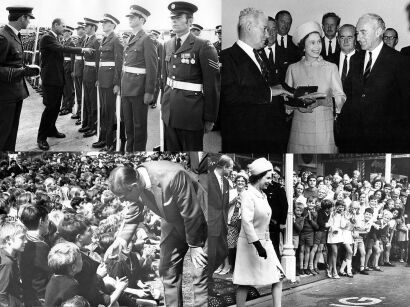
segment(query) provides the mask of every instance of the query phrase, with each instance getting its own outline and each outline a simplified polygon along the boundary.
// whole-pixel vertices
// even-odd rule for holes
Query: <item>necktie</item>
[[[253,51],[255,55],[256,59],[260,66],[262,75],[266,81],[268,81],[268,77],[269,73],[268,74],[268,69],[265,62],[262,59],[258,53],[256,49],[253,49]]]
[[[281,36],[281,47],[285,48],[284,41],[284,36]]]
[[[20,41],[21,41],[21,33],[19,32],[18,31],[18,35],[17,35]]]
[[[329,40],[328,53],[327,55],[330,56],[332,53],[332,45],[331,47],[332,42],[333,41]]]
[[[175,51],[177,51],[181,46],[181,38],[177,38],[176,43],[176,47]]]
[[[342,84],[345,80],[347,75],[347,56],[346,54],[343,62],[342,73],[341,78]]]
[[[271,47],[268,48],[269,52],[269,64],[272,69],[274,66],[273,51]]]
[[[370,74],[372,62],[372,52],[369,52],[369,58],[365,68],[364,74],[363,76],[364,82],[366,82]]]

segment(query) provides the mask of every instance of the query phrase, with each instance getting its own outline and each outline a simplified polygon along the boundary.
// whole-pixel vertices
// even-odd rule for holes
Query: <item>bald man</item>
[[[362,50],[351,57],[350,70],[344,84],[344,89],[347,99],[339,118],[341,126],[341,138],[340,151],[345,152],[406,152],[410,149],[409,136],[410,108],[409,104],[410,98],[410,62],[408,58],[403,56],[397,51],[383,44],[383,34],[385,30],[384,20],[376,14],[366,14],[359,19],[356,27],[357,39],[361,46]]]
[[[183,261],[184,257],[189,250],[194,267],[191,273],[193,279],[194,299],[194,306],[207,306],[207,259],[206,250],[207,228],[205,217],[203,211],[205,206],[203,189],[187,171],[179,164],[166,161],[154,161],[141,164],[136,170],[129,167],[118,167],[111,172],[109,182],[111,191],[122,200],[132,202],[125,217],[125,223],[115,241],[106,252],[106,257],[118,253],[127,246],[136,231],[139,224],[144,219],[143,210],[145,206],[162,218],[161,223],[160,264],[159,271],[164,287],[165,302],[166,306],[182,306],[183,302],[182,295],[182,283]]]

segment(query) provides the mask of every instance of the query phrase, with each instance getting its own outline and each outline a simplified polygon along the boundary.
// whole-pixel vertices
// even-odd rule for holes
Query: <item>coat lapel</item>
[[[22,43],[18,37],[11,28],[8,25],[4,27],[6,28],[6,29],[13,38],[20,44],[22,44]]]
[[[144,30],[140,30],[132,39],[128,41],[127,46],[128,46],[139,40],[145,33]]]
[[[190,33],[184,42],[179,49],[174,52],[177,54],[184,52],[184,51],[192,49],[192,45],[193,45],[195,41],[195,37],[194,35]],[[175,47],[175,42],[174,44],[174,49]]]
[[[218,193],[217,193],[220,199],[222,200],[223,197],[219,182],[214,172],[212,170],[211,179],[211,184],[213,185],[213,189],[214,191],[218,191]]]

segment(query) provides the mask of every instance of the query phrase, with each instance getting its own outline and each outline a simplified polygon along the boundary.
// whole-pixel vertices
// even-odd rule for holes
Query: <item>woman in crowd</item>
[[[264,191],[272,179],[272,164],[264,158],[259,158],[249,165],[250,176],[248,190],[241,193],[242,223],[237,246],[236,264],[233,276],[233,283],[239,285],[237,290],[236,301],[238,307],[244,307],[248,291],[248,287],[252,285],[272,285],[272,291],[273,307],[281,306],[282,280],[284,273],[273,247],[268,230],[271,214],[271,210]]]
[[[346,97],[343,91],[342,85],[337,66],[335,64],[325,61],[320,55],[322,48],[322,29],[318,23],[311,21],[299,26],[296,30],[293,37],[293,41],[300,49],[304,54],[302,60],[289,66],[286,76],[286,83],[290,86],[296,88],[299,86],[318,86],[317,93],[309,95],[305,100],[315,102],[306,108],[300,108],[293,110],[294,114],[288,148],[288,152],[301,153],[333,153],[337,152],[333,131],[334,120],[333,115],[333,108],[335,104],[336,113],[340,113],[342,107],[345,101]]]

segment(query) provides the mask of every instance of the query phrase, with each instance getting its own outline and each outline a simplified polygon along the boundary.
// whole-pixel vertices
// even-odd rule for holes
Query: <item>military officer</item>
[[[74,67],[75,54],[64,53],[64,80],[65,80],[63,92],[63,101],[60,113],[60,115],[66,115],[72,112],[72,109],[74,105],[74,101],[75,95],[74,90],[74,84],[72,74]],[[64,30],[63,35],[62,45],[68,47],[76,47],[71,36],[73,32],[74,28],[66,25]]]
[[[218,41],[217,41],[213,44],[216,50],[217,50],[218,55],[218,57],[221,51],[222,43],[221,45],[222,39],[222,27],[221,25],[217,25],[215,29],[215,34],[218,38]]]
[[[84,18],[85,26],[85,32],[87,36],[84,47],[87,48],[91,48],[95,50],[95,52],[83,55],[84,60],[83,83],[84,89],[84,105],[83,109],[84,113],[83,118],[82,128],[79,129],[79,132],[84,133],[83,137],[90,137],[97,134],[97,90],[96,85],[99,63],[99,58],[98,54],[100,45],[95,34],[98,28],[99,21],[88,18]]]
[[[192,24],[192,26],[190,30],[190,34],[191,33],[196,36],[200,36],[201,32],[203,29],[203,27],[198,24]]]
[[[30,22],[30,19],[35,19],[32,13],[33,7],[14,6],[5,8],[9,11],[8,19],[9,23],[0,29],[0,151],[14,151],[15,149],[17,135],[20,116],[23,100],[28,97],[29,93],[24,78],[26,76],[34,76],[39,74],[39,70],[24,66],[23,61],[23,49],[20,31],[22,29],[26,29]]]
[[[162,75],[166,84],[162,101],[162,118],[165,130],[165,149],[171,151],[203,151],[203,134],[211,130],[217,118],[220,94],[220,78],[219,63],[217,53],[211,42],[195,36],[188,31],[193,21],[193,13],[197,11],[197,6],[187,2],[173,2],[167,7],[171,12],[172,27],[177,36],[165,42],[164,63]]]
[[[130,13],[125,16],[129,18],[129,23],[133,33],[132,34],[125,45],[124,52],[124,65],[122,73],[121,86],[121,106],[124,119],[127,141],[126,152],[141,151],[145,151],[147,139],[147,127],[148,105],[152,103],[154,96],[155,85],[156,81],[158,60],[157,55],[157,49],[153,42],[143,29],[143,26],[150,15],[149,11],[142,7],[137,5],[130,6]]]
[[[116,105],[116,96],[120,94],[120,89],[121,73],[123,62],[123,46],[118,35],[114,33],[116,26],[120,23],[119,20],[110,14],[104,14],[104,18],[101,20],[104,36],[100,48],[100,56],[99,63],[98,78],[96,86],[99,86],[100,90],[101,114],[101,123],[99,141],[91,145],[95,148],[102,148],[106,146],[103,150],[112,151],[115,149],[113,145],[114,139],[114,129]]]
[[[159,37],[161,33],[157,30],[151,30],[149,35],[152,40],[153,40],[156,47],[157,48],[158,62],[157,74],[156,83],[153,102],[152,101],[151,108],[156,108],[159,95],[159,94],[163,92],[163,86],[161,77],[162,63],[161,58],[162,60],[162,55],[164,51],[164,47],[163,43],[159,40]]]
[[[82,94],[83,73],[84,67],[84,60],[82,55],[75,55],[74,67],[73,74],[75,89],[77,104],[77,110],[76,114],[72,115],[71,118],[77,120],[75,124],[80,126],[81,122],[81,116]],[[75,29],[77,33],[78,37],[77,41],[75,44],[76,47],[83,47],[85,43],[86,38],[85,29],[85,24],[82,22],[78,22],[77,25],[78,25]]]

